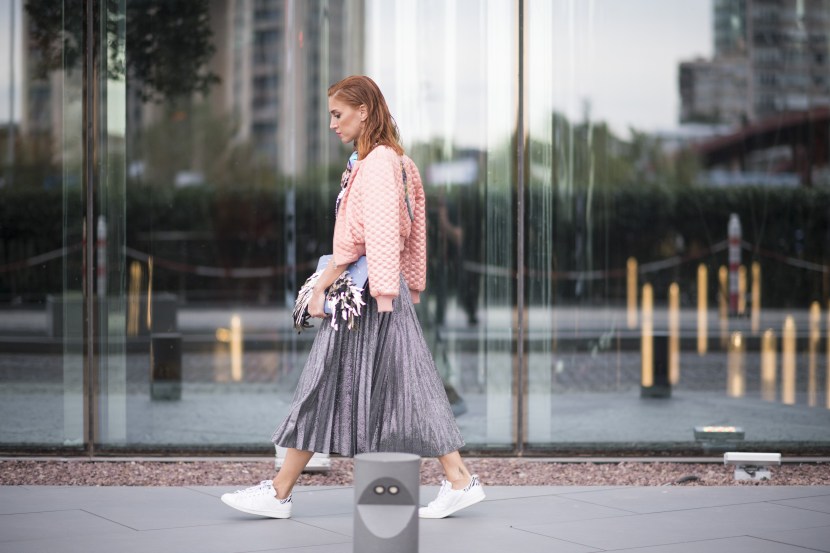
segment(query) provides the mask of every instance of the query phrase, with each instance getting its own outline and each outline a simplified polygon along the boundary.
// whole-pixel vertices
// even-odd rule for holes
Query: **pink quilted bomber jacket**
[[[392,311],[393,299],[399,295],[400,275],[403,274],[414,303],[418,303],[426,282],[426,240],[425,195],[420,175],[414,162],[408,156],[398,156],[390,147],[378,146],[354,165],[345,194],[341,201],[334,231],[333,244],[334,262],[339,265],[351,263],[363,254],[367,256],[370,292],[377,302],[379,312]],[[410,201],[413,210],[414,220],[410,219],[405,203],[401,166],[401,160],[405,168]]]

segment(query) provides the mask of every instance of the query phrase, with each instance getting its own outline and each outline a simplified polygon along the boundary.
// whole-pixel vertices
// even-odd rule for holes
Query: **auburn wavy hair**
[[[366,76],[349,76],[329,87],[328,92],[329,99],[335,97],[356,109],[362,105],[366,106],[367,117],[362,130],[356,141],[356,145],[359,159],[364,159],[372,150],[375,146],[382,145],[390,147],[399,155],[403,154],[404,150],[400,143],[400,137],[397,125],[391,114],[384,97],[376,83],[370,78]]]

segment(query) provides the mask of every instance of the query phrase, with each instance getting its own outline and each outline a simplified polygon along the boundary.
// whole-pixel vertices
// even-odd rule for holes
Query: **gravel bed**
[[[515,458],[464,458],[470,470],[479,474],[483,483],[489,485],[606,486],[650,486],[673,485],[696,486],[759,485],[830,485],[830,463],[785,464],[771,469],[773,479],[762,482],[736,482],[733,478],[733,468],[717,463],[627,462],[612,463],[561,463]],[[0,462],[0,485],[127,486],[195,486],[200,485],[247,486],[273,476],[273,461],[169,461],[5,460]],[[308,473],[301,476],[298,484],[310,486],[352,485],[352,460],[344,458],[333,458],[328,473]],[[422,461],[421,480],[423,484],[438,484],[442,478],[442,472],[436,460]]]

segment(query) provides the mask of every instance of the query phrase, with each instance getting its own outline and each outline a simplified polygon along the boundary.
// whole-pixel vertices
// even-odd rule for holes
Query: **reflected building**
[[[362,35],[359,26],[343,25],[351,21],[359,21],[363,12],[363,0],[345,0],[339,3],[321,0],[287,3],[280,0],[211,0],[211,18],[217,53],[211,62],[211,69],[222,77],[222,83],[212,92],[210,100],[214,112],[229,114],[234,122],[235,141],[252,144],[260,160],[284,173],[295,174],[308,166],[323,162],[326,144],[332,143],[327,135],[327,88],[332,82],[358,70],[362,56]],[[325,29],[320,27],[319,20],[329,23]],[[355,28],[355,33],[346,33],[346,27]]]
[[[799,111],[830,105],[830,70],[828,63],[830,36],[830,7],[825,0],[716,0],[713,5],[714,55],[713,60],[697,60],[680,63],[679,84],[681,100],[681,122],[708,122],[733,124],[761,120],[777,113]]]
[[[750,97],[754,118],[761,119],[769,115],[780,112],[807,110],[816,107],[830,105],[830,67],[828,63],[830,36],[830,4],[824,0],[748,0],[748,17],[747,32],[750,38],[750,58],[752,69]]]
[[[748,40],[746,29],[747,22],[746,17],[746,11],[747,5],[746,0],[714,0],[713,7],[713,17],[715,48],[715,58],[746,57]]]
[[[213,107],[232,115],[238,141],[250,142],[260,157],[285,173],[295,174],[310,164],[321,163],[327,142],[327,88],[333,82],[359,69],[362,57],[362,33],[359,25],[348,24],[362,19],[363,0],[328,2],[321,0],[287,3],[280,0],[212,0],[211,7],[214,35],[223,44],[217,44],[217,51],[225,54],[214,59],[215,72],[225,77],[221,88],[212,99]]]
[[[23,9],[21,31],[21,56],[22,68],[21,99],[20,142],[24,144],[30,159],[42,163],[57,163],[62,159],[63,133],[63,104],[78,114],[81,109],[80,96],[64,92],[64,83],[66,79],[80,79],[79,72],[68,72],[63,69],[48,68],[40,45],[36,42],[32,26],[34,22]]]
[[[749,81],[749,65],[746,59],[738,58],[723,58],[714,60],[702,59],[681,63],[679,67],[679,86],[682,101],[680,119],[683,123],[692,122],[738,125],[748,119],[746,99]]]

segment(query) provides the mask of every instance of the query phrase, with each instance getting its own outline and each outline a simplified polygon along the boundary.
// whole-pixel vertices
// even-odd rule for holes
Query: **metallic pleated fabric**
[[[367,304],[356,329],[350,331],[343,325],[335,331],[327,319],[321,324],[297,387],[288,415],[273,434],[271,441],[280,446],[323,453],[337,453],[347,457],[366,452],[405,452],[427,457],[439,456],[460,449],[464,442],[453,415],[444,387],[424,338],[407,286],[401,277],[400,296],[394,300],[393,312],[378,313],[377,304],[366,291],[363,297]]]

